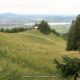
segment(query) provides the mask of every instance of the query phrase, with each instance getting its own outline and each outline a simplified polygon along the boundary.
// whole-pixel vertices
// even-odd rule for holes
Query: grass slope
[[[54,77],[56,73],[55,68],[55,66],[53,60],[54,62],[54,58],[56,58],[60,59],[63,54],[64,56],[63,52],[65,52],[65,42],[62,38],[58,37],[57,36],[53,34],[47,35],[45,35],[36,30],[27,30],[29,31],[18,33],[0,33],[0,80],[61,80],[57,78],[46,79],[48,78],[25,78],[21,76],[34,75],[54,75]]]

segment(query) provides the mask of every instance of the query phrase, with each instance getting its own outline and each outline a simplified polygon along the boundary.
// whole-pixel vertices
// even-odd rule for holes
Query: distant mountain
[[[2,24],[6,23],[4,24],[10,23],[15,24],[13,23],[19,24],[26,23],[30,23],[39,22],[41,20],[47,20],[49,22],[70,22],[76,17],[74,16],[59,15],[21,15],[10,13],[3,13],[5,14],[0,14],[0,25],[2,22]]]

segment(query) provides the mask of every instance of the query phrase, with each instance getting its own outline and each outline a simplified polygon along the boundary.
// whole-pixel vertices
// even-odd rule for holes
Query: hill
[[[54,78],[49,79],[47,78],[27,78],[23,76],[33,75],[37,76],[35,75],[53,75],[55,76],[56,74],[54,62],[54,58],[61,59],[61,57],[62,55],[63,57],[64,53],[64,51],[66,55],[65,48],[65,41],[61,38],[53,34],[47,35],[45,35],[36,30],[29,30],[25,32],[15,33],[0,33],[0,80],[60,80],[60,79],[56,77]],[[72,56],[71,54],[70,56]]]
[[[3,13],[5,14],[0,14],[0,24],[20,24],[24,23],[22,24],[30,23],[34,23],[39,22],[44,19],[45,20],[49,22],[71,22],[75,17],[76,16],[66,15],[30,15],[26,14],[28,15],[23,15],[11,13]]]

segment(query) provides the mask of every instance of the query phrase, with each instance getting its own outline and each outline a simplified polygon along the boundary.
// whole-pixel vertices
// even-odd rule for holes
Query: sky
[[[24,14],[39,14],[42,15],[40,14],[46,15],[44,14],[51,15],[78,15],[80,12],[80,0],[0,0],[0,13],[9,13]]]

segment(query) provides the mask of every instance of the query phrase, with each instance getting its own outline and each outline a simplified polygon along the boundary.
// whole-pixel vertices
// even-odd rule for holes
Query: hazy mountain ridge
[[[31,22],[35,23],[33,22],[38,22],[44,19],[45,20],[47,20],[49,22],[70,22],[76,17],[74,16],[59,15],[22,15],[10,13],[6,13],[4,14],[0,14],[0,24],[3,23],[9,22],[7,23],[11,22],[15,23],[13,22],[18,23],[26,23],[24,22],[29,23],[33,23]]]

